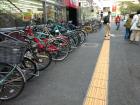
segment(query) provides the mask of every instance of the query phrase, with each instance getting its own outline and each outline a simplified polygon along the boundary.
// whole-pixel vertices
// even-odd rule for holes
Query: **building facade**
[[[40,24],[45,23],[49,20],[56,21],[60,21],[62,20],[67,21],[71,20],[76,26],[78,23],[78,19],[79,13],[78,15],[79,1],[77,0],[9,0],[12,2],[8,2],[7,0],[0,0],[0,19],[2,19],[1,16],[4,12],[5,13],[8,15],[9,13],[13,15],[14,16],[19,19],[17,23],[14,23],[18,26],[24,26],[26,24],[22,24],[19,22],[26,22],[31,20],[31,19],[35,20]],[[13,25],[8,25],[5,27],[11,27],[16,26],[12,24]],[[5,23],[0,23],[0,24],[4,24]],[[11,21],[11,19],[8,20]],[[7,21],[6,18],[5,20]],[[14,18],[13,20],[15,21]],[[10,16],[9,18],[11,18]],[[3,25],[2,27],[4,27]],[[17,24],[18,22],[18,25]]]
[[[90,0],[79,0],[80,7],[79,8],[79,14],[80,16],[79,17],[82,22],[84,22],[92,19],[97,18],[97,13],[100,8],[99,4],[97,4],[99,3],[95,1],[95,0],[94,1]]]

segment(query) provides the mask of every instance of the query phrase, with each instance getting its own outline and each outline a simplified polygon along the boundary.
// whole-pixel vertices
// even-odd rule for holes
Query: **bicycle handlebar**
[[[21,43],[22,42],[23,44],[23,42],[19,40],[8,35],[2,32],[0,32],[0,35],[4,36],[15,41],[17,41]]]

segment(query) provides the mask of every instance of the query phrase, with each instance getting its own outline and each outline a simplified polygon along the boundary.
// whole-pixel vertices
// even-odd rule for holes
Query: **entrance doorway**
[[[78,10],[76,8],[72,8],[68,7],[66,8],[67,12],[67,20],[69,21],[73,21],[71,22],[75,25],[78,25]]]

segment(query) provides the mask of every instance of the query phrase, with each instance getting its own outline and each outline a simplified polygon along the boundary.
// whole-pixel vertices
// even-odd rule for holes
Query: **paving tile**
[[[95,98],[94,105],[106,105],[105,101],[96,99]]]
[[[107,89],[107,81],[104,80],[94,79],[94,82],[93,82],[89,85],[92,86],[99,88]]]
[[[106,105],[106,102],[105,101],[93,98],[87,98],[85,101],[84,105]]]

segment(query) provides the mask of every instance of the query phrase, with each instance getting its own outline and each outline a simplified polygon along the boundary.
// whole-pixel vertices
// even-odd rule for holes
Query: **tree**
[[[130,13],[133,12],[137,12],[135,11],[140,10],[140,5],[139,4],[135,4],[130,2],[126,2],[127,8],[127,9]]]
[[[120,8],[119,9],[122,15],[124,15],[128,13],[127,6],[125,2],[121,2],[120,4]]]
[[[129,1],[125,2],[122,2],[120,5],[120,10],[121,14],[126,15],[124,14],[128,14],[138,11],[136,10],[140,10],[140,5],[139,4],[135,4],[131,2],[127,2]]]

